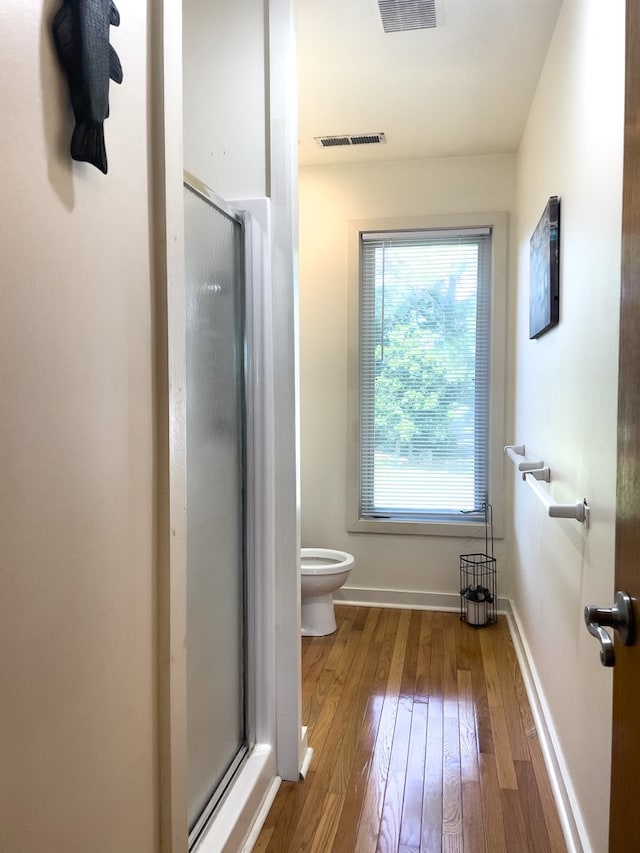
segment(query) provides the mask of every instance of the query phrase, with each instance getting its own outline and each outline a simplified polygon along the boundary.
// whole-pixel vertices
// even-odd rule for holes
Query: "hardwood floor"
[[[338,632],[325,638],[303,638],[303,722],[309,726],[309,742],[315,752],[304,782],[283,782],[255,846],[256,853],[376,851],[380,853],[564,853],[566,849],[521,676],[504,616],[495,624],[477,630],[461,622],[456,613],[336,606]]]

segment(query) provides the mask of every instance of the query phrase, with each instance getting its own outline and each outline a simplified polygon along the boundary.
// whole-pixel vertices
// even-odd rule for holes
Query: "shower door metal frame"
[[[244,644],[243,653],[244,667],[243,678],[244,700],[244,743],[215,789],[209,801],[188,835],[189,851],[195,848],[215,817],[216,812],[247,760],[255,743],[256,716],[255,677],[255,629],[256,597],[254,540],[255,524],[255,485],[256,481],[255,460],[251,449],[254,444],[254,422],[249,390],[252,349],[250,290],[251,286],[251,242],[246,239],[249,214],[233,207],[202,182],[185,170],[183,180],[183,186],[200,197],[203,201],[240,225],[242,238],[241,253],[243,260],[241,326],[242,332],[242,419],[244,428],[242,438],[242,460],[244,473],[243,490],[243,546],[244,580],[243,588]]]

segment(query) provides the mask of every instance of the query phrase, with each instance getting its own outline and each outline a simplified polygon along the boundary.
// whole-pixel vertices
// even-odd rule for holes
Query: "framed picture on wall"
[[[551,196],[548,201],[544,211],[530,239],[530,275],[529,334],[530,339],[538,338],[559,322],[559,289],[560,203],[558,196]]]

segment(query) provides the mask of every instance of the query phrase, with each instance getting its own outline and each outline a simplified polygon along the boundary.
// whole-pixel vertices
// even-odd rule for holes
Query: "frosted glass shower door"
[[[185,184],[185,236],[187,411],[187,692],[189,827],[192,843],[201,829],[247,749],[245,670],[246,623],[245,586],[244,433],[243,234],[240,220]]]

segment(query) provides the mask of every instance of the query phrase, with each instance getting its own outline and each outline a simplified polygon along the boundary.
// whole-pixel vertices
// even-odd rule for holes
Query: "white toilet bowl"
[[[337,550],[314,548],[302,548],[301,553],[301,632],[303,636],[322,636],[332,633],[336,630],[336,625],[333,602],[333,593],[345,583],[355,561],[351,554]]]

